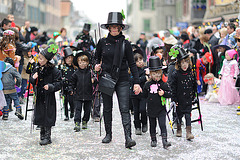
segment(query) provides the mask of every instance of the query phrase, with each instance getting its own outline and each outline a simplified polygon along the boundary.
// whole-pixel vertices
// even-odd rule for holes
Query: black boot
[[[167,141],[167,133],[162,133],[162,138],[163,148],[166,149],[170,146],[171,146],[171,143]]]
[[[45,134],[44,139],[40,141],[40,145],[44,145],[51,144],[52,143],[51,138],[51,127],[45,127]]]
[[[41,140],[45,139],[45,127],[40,127],[41,131],[40,129],[40,140],[43,141]]]
[[[125,147],[131,149],[131,147],[135,146],[136,144],[136,143],[133,139],[132,141],[131,134],[131,124],[130,123],[126,125],[124,125],[125,140]]]
[[[111,122],[109,123],[105,123],[105,127],[106,135],[102,141],[102,143],[110,143],[112,139],[112,123]]]
[[[151,136],[151,147],[156,147],[157,145],[157,141],[156,136]]]

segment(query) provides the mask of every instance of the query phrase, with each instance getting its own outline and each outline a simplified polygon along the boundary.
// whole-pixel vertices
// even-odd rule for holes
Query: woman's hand
[[[95,71],[100,71],[101,67],[101,64],[96,64],[95,67]]]
[[[136,95],[138,95],[141,91],[142,93],[142,89],[139,84],[134,84],[134,86],[133,90]]]
[[[38,77],[38,73],[37,72],[33,75],[33,79],[37,79]]]

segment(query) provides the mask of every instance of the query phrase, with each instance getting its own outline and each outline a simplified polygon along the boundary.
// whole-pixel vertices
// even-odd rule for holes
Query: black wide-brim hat
[[[160,58],[157,56],[150,56],[149,61],[149,69],[150,71],[154,71],[166,68],[164,66],[163,68]]]
[[[89,63],[90,65],[91,63],[91,55],[88,51],[84,51],[80,50],[78,51],[77,51],[76,55],[74,57],[73,62],[75,66],[78,66],[78,60],[77,62],[78,58],[79,57],[83,55],[86,55],[88,57]]]
[[[109,25],[120,25],[122,26],[122,30],[127,30],[129,27],[129,25],[125,24],[123,24],[123,18],[121,13],[119,12],[110,12],[108,15],[108,17],[107,24],[102,24],[101,27],[103,29],[108,29]]]

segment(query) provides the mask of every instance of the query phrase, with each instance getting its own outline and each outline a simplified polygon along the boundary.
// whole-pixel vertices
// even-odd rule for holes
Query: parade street
[[[6,160],[35,159],[40,159],[44,160],[51,159],[64,159],[68,160],[75,159],[132,159],[136,160],[141,159],[151,159],[155,160],[168,159],[172,160],[181,159],[187,160],[204,159],[208,160],[212,159],[221,160],[225,159],[229,160],[234,159],[240,159],[240,140],[239,136],[240,130],[240,117],[236,113],[237,106],[221,106],[216,103],[208,103],[201,100],[201,107],[203,123],[203,131],[201,131],[200,125],[196,122],[192,124],[192,132],[195,137],[192,141],[187,141],[185,137],[187,132],[183,128],[183,137],[177,137],[173,135],[167,120],[168,140],[173,145],[167,149],[163,149],[161,139],[159,135],[159,128],[157,128],[158,134],[158,146],[153,149],[150,145],[150,141],[149,130],[147,133],[140,136],[136,136],[132,121],[132,138],[136,141],[137,145],[131,149],[126,149],[124,145],[125,141],[122,124],[117,102],[116,97],[114,96],[113,119],[113,138],[111,143],[107,144],[100,143],[105,136],[104,125],[102,121],[102,133],[100,137],[100,127],[99,122],[94,122],[91,118],[88,124],[88,129],[78,132],[74,132],[74,123],[72,118],[68,121],[64,121],[64,114],[61,110],[59,95],[60,94],[56,93],[58,108],[56,125],[52,130],[52,144],[44,146],[39,146],[39,130],[36,130],[36,125],[32,131],[31,128],[31,122],[32,112],[28,112],[27,120],[20,120],[14,115],[15,109],[9,115],[9,119],[6,121],[0,120],[1,131],[0,134],[0,159]],[[198,113],[195,109],[192,113],[192,119],[198,118]],[[24,116],[25,114],[25,104],[22,104]],[[32,100],[28,106],[32,108]]]

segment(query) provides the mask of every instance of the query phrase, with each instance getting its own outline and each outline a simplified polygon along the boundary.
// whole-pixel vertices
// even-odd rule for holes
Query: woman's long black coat
[[[31,76],[30,81],[33,85],[34,85],[36,97],[36,104],[34,110],[34,124],[46,127],[55,126],[56,118],[56,105],[55,92],[61,89],[62,84],[61,79],[61,73],[57,68],[53,67],[45,67],[41,72],[39,68],[35,68],[32,75],[38,71],[38,77],[35,81]],[[43,89],[44,85],[45,85],[48,84],[49,88],[48,90]]]

